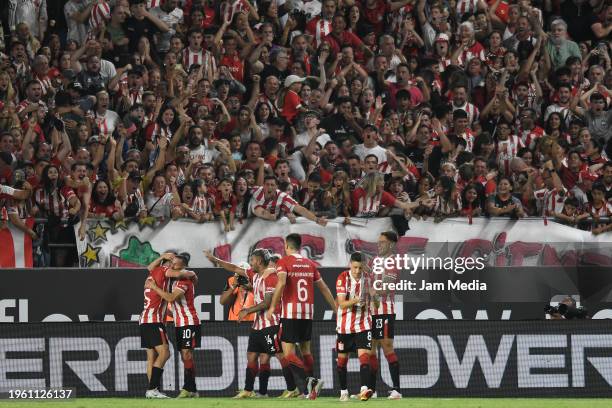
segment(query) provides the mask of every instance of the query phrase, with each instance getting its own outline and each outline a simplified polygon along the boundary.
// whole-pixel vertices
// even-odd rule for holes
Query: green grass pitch
[[[520,398],[407,398],[391,402],[385,399],[375,399],[365,402],[354,400],[342,403],[336,398],[326,397],[314,401],[293,399],[289,400],[265,399],[234,400],[230,398],[207,398],[176,400],[148,400],[136,398],[78,398],[66,401],[9,401],[5,400],[0,402],[0,408],[34,407],[51,408],[167,408],[213,407],[218,408],[286,408],[288,404],[293,408],[313,408],[351,406],[358,404],[367,404],[367,408],[518,408],[536,407],[541,408],[608,408],[612,406],[612,399],[582,399],[536,398],[532,399]]]

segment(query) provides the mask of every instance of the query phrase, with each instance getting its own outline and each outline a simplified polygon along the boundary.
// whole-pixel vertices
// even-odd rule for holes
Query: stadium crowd
[[[612,211],[612,109],[611,59],[612,4],[606,0],[449,0],[326,0],[320,1],[272,0],[72,0],[66,1],[8,0],[8,13],[3,14],[0,62],[0,199],[3,227],[8,221],[27,232],[41,249],[54,242],[74,242],[73,224],[92,217],[190,219],[218,224],[202,226],[230,231],[247,216],[273,220],[303,216],[323,226],[331,217],[344,217],[346,223],[361,217],[389,216],[400,235],[407,231],[409,218],[544,216],[600,234],[612,229],[607,220]],[[31,216],[49,220],[31,229],[23,220]],[[84,239],[85,222],[77,234]]]

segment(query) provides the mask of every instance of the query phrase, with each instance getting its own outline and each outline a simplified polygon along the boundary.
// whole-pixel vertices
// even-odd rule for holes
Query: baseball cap
[[[319,111],[312,109],[310,109],[304,113],[304,117],[311,116],[313,116],[317,118],[320,118],[320,114]]]
[[[445,33],[439,33],[436,38],[435,41],[436,42],[450,42],[449,36]]]
[[[293,84],[295,83],[299,83],[304,82],[306,78],[300,77],[296,75],[290,75],[285,79],[284,83],[284,87],[289,87]]]

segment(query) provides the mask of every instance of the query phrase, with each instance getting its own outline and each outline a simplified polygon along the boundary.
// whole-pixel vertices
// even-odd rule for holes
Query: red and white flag
[[[8,228],[4,228],[0,229],[0,268],[33,268],[33,259],[32,238],[9,223],[7,223]],[[30,218],[24,221],[29,228],[33,228],[34,224],[34,220]]]

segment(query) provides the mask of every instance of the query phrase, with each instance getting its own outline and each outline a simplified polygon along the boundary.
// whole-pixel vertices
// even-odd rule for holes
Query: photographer
[[[220,299],[220,303],[225,306],[229,305],[228,321],[239,321],[239,314],[242,309],[252,307],[254,304],[253,292],[248,280],[242,276],[235,274],[228,278],[226,285]],[[254,321],[254,314],[250,313],[241,319],[243,321]]]
[[[545,312],[550,315],[550,320],[580,319],[591,319],[586,309],[582,307],[577,307],[576,300],[570,296],[566,296],[557,306],[553,306],[547,305],[545,308]]]

